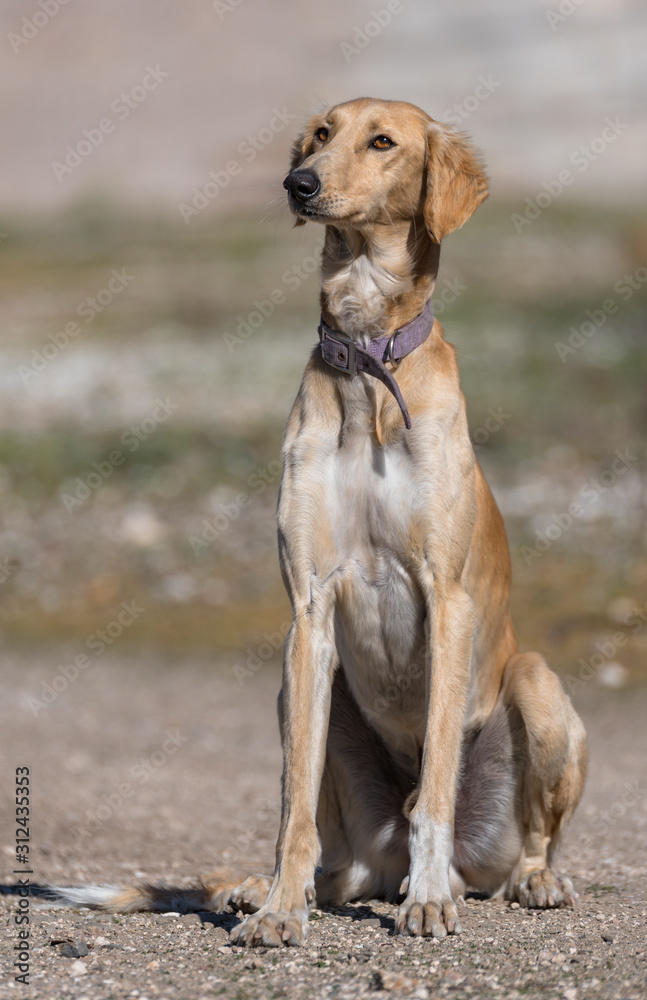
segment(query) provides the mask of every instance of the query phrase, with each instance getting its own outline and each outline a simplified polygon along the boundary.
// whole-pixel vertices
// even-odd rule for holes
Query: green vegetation
[[[65,641],[72,649],[108,620],[122,600],[139,600],[148,610],[119,641],[146,644],[176,653],[195,648],[240,650],[283,623],[288,610],[279,579],[273,522],[283,426],[308,352],[316,340],[318,278],[310,264],[323,234],[315,227],[293,230],[286,218],[201,218],[188,225],[169,218],[138,218],[88,204],[55,219],[8,219],[0,249],[5,364],[4,429],[0,434],[0,478],[5,526],[0,547],[6,601],[0,614],[8,642]],[[435,299],[439,316],[458,352],[471,432],[478,455],[506,517],[515,571],[514,612],[523,646],[539,646],[565,674],[594,651],[589,642],[623,627],[623,615],[646,602],[647,574],[642,557],[645,484],[647,231],[637,213],[589,205],[553,205],[519,236],[509,218],[520,206],[489,201],[444,248]],[[610,471],[618,452],[629,456],[622,471],[541,551],[541,535],[581,497],[586,484]],[[114,268],[134,277],[86,322],[78,307],[106,287]],[[640,629],[618,656],[636,678],[644,668],[645,637]],[[174,411],[133,443],[128,428],[144,426],[158,400],[171,400]],[[198,552],[194,542],[224,509],[230,510],[228,523]],[[80,332],[56,350],[56,336],[70,321],[79,322]],[[79,504],[65,505],[94,474],[100,481]],[[262,306],[267,314],[258,326],[244,324]],[[105,463],[117,451],[121,457],[105,476]],[[251,501],[232,516],[239,495]],[[38,372],[34,351],[48,362]]]

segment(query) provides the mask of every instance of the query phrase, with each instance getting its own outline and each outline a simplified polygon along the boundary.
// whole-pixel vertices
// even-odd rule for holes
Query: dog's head
[[[293,146],[290,172],[284,181],[290,207],[300,225],[309,220],[345,229],[422,217],[431,241],[438,243],[449,233],[463,225],[487,195],[487,180],[477,154],[465,137],[431,118],[419,108],[404,102],[362,98],[329,108],[313,116]]]

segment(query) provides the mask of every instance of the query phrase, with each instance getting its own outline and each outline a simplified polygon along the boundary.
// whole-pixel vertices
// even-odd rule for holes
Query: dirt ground
[[[302,949],[248,951],[228,945],[228,933],[239,919],[235,914],[110,915],[30,906],[30,986],[15,983],[10,954],[17,939],[17,897],[1,897],[3,933],[1,996],[40,998],[162,998],[349,997],[467,997],[632,998],[647,997],[647,786],[645,776],[647,691],[639,687],[603,691],[593,679],[574,695],[590,735],[591,765],[587,790],[559,854],[559,868],[572,876],[580,896],[576,911],[528,912],[501,901],[468,900],[462,907],[463,935],[440,942],[394,936],[395,907],[378,903],[312,912],[308,944]],[[2,766],[2,883],[14,882],[14,772],[25,765],[31,770],[31,880],[69,884],[161,879],[182,886],[227,863],[246,871],[270,871],[278,819],[280,753],[274,708],[280,677],[275,662],[267,662],[241,680],[237,662],[154,662],[107,653],[66,686],[53,681],[74,658],[7,657],[1,684]],[[45,683],[61,689],[49,707],[40,708]]]

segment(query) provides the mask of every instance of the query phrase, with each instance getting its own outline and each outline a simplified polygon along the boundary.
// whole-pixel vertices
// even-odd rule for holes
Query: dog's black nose
[[[306,170],[293,170],[285,179],[283,183],[284,187],[296,201],[300,201],[304,202],[318,194],[320,190],[321,186],[319,179],[312,171]]]

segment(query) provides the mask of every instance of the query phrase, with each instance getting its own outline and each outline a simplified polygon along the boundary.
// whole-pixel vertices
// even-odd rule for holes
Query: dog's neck
[[[419,315],[432,293],[438,269],[440,246],[431,241],[421,218],[396,222],[390,225],[377,225],[361,231],[353,229],[340,230],[327,225],[322,260],[321,306],[323,318],[328,325],[358,340],[392,333]]]

